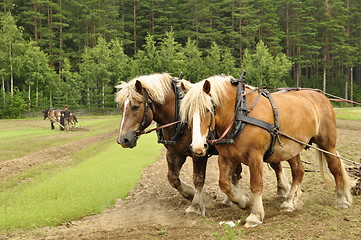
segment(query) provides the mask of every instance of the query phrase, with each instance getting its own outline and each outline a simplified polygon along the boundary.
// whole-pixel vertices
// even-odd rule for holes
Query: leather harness
[[[278,111],[276,107],[272,97],[269,91],[263,89],[257,88],[258,95],[255,101],[250,109],[248,109],[246,101],[246,96],[244,80],[245,74],[244,70],[240,78],[231,80],[232,84],[237,86],[237,93],[235,115],[232,128],[230,133],[228,134],[228,138],[219,140],[213,141],[213,144],[233,144],[236,137],[241,133],[244,128],[246,124],[249,124],[260,127],[266,130],[270,133],[272,138],[271,143],[269,147],[264,156],[264,160],[268,159],[272,155],[274,151],[274,147],[278,136],[279,128],[279,122]],[[273,112],[274,116],[274,124],[269,123],[262,120],[257,119],[247,115],[250,111],[251,112],[257,103],[261,96],[265,97],[269,100],[272,107]],[[210,136],[216,136],[215,132]]]
[[[179,85],[179,81],[183,78],[183,73],[181,73],[179,77],[180,78],[173,78],[172,84],[175,95],[175,122],[176,122],[174,130],[173,135],[170,140],[168,140],[164,139],[163,133],[161,129],[156,130],[158,138],[158,143],[166,144],[170,145],[174,145],[176,144],[176,140],[182,135],[187,124],[180,121],[180,113],[179,115],[181,101],[184,97],[184,93],[182,89]],[[157,124],[157,127],[159,127],[159,124]]]

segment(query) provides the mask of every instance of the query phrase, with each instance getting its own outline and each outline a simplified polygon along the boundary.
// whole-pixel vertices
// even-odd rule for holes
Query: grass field
[[[335,111],[338,119],[350,120],[354,120],[361,121],[361,107],[356,107],[352,108],[335,108]]]
[[[123,149],[115,143],[116,132],[111,138],[83,147],[62,158],[42,164],[36,164],[21,171],[4,177],[0,176],[0,230],[5,230],[21,228],[30,228],[42,226],[53,226],[99,212],[114,204],[116,198],[125,198],[129,192],[136,184],[144,168],[155,161],[159,156],[163,146],[156,143],[155,134],[142,136],[139,140],[136,149]],[[68,133],[57,130],[50,130],[49,122],[38,119],[14,120],[0,120],[0,163],[13,159],[31,155],[42,150],[54,147],[60,147],[66,143],[74,143],[86,140],[108,132],[116,131],[120,122],[119,116],[108,116],[104,117],[94,117],[80,118],[79,126],[88,130]],[[344,119],[361,121],[361,108],[337,108],[336,111],[338,119]]]
[[[26,228],[57,225],[64,222],[80,218],[91,214],[100,212],[114,203],[116,198],[125,198],[138,180],[144,168],[155,161],[159,157],[162,145],[157,144],[154,134],[150,134],[139,139],[138,147],[134,149],[124,149],[115,143],[115,137],[109,140],[105,140],[74,152],[59,163],[51,163],[35,166],[17,174],[8,176],[0,182],[0,230],[16,228]],[[83,120],[83,125],[92,129],[78,134],[62,132],[58,130],[42,129],[42,121],[38,126],[35,120],[32,127],[21,127],[21,120],[19,126],[7,129],[7,133],[1,136],[2,142],[0,152],[13,146],[17,146],[16,154],[5,155],[8,159],[12,156],[22,156],[38,149],[86,138],[116,128],[119,118],[109,117]],[[19,148],[19,144],[29,143],[29,148]],[[48,135],[53,136],[49,143]],[[36,137],[40,141],[33,141]],[[3,157],[3,162],[7,159]]]

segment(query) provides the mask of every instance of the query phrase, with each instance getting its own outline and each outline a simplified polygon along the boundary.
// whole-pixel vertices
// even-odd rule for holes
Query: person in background
[[[64,120],[64,125],[63,125],[65,130],[68,131],[69,131],[69,126],[70,116],[70,112],[67,105],[65,105],[64,110],[61,111],[61,116]]]

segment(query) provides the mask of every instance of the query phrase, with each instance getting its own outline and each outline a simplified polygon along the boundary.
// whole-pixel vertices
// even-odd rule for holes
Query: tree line
[[[357,0],[221,0],[179,0],[120,0],[3,0],[0,4],[2,10],[0,28],[0,69],[1,87],[0,118],[18,116],[25,110],[29,112],[52,106],[60,107],[67,103],[74,108],[82,108],[91,111],[106,111],[115,107],[114,98],[114,86],[121,81],[126,81],[134,76],[159,72],[169,72],[176,76],[181,72],[185,72],[185,78],[194,82],[211,75],[224,73],[238,76],[243,68],[248,69],[247,82],[254,85],[311,87],[320,89],[356,101],[361,101],[361,58],[359,53],[361,49],[361,2]]]

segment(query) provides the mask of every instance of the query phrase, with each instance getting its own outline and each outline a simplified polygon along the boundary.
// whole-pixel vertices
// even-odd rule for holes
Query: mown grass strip
[[[58,146],[62,144],[93,136],[114,130],[118,128],[120,121],[120,116],[108,116],[106,117],[88,117],[79,119],[79,123],[76,127],[83,128],[90,131],[78,130],[80,131],[66,132],[60,131],[58,126],[53,130],[50,129],[50,125],[48,120],[20,120],[12,122],[8,121],[8,129],[1,129],[0,140],[0,161],[8,160],[21,157],[34,152],[51,147]],[[11,123],[17,123],[15,124],[9,124]]]
[[[44,226],[54,226],[70,220],[74,220],[93,213],[98,213],[110,205],[114,204],[116,198],[125,198],[129,192],[135,185],[145,167],[152,163],[159,157],[162,145],[157,144],[154,134],[142,136],[139,140],[138,146],[134,149],[124,149],[114,143],[114,139],[105,141],[77,152],[73,157],[77,159],[86,159],[77,165],[70,168],[45,173],[37,177],[30,182],[5,191],[0,193],[0,230],[4,230],[16,228],[28,228]]]
[[[336,116],[339,119],[350,120],[361,121],[361,107],[354,107],[352,108],[335,108]]]

